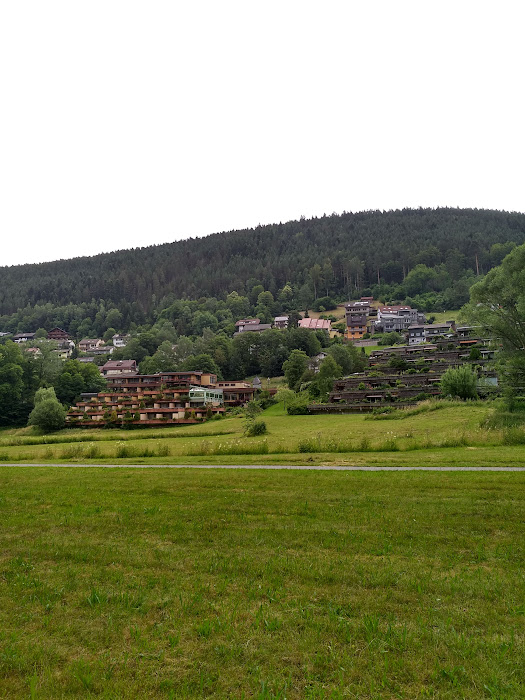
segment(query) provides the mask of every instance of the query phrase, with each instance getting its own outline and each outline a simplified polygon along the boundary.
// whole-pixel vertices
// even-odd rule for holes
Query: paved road
[[[139,464],[89,464],[67,463],[0,463],[1,466],[18,467],[62,467],[85,468],[95,467],[102,468],[171,469],[237,469],[260,470],[302,470],[325,471],[443,471],[454,472],[458,471],[469,472],[525,472],[525,467],[492,467],[488,466],[476,467],[441,466],[420,467],[408,466],[394,466],[390,467],[380,466],[340,466],[302,465],[210,465],[178,464],[161,465]]]

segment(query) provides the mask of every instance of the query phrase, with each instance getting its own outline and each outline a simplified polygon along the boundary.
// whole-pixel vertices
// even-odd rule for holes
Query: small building
[[[101,372],[105,377],[109,376],[132,375],[137,374],[137,364],[135,360],[113,360],[105,363],[101,368]]]
[[[408,331],[409,327],[415,325],[425,323],[425,316],[417,310],[405,305],[394,305],[392,306],[385,306],[379,307],[377,314],[377,320],[375,323],[375,330],[383,333],[398,332],[400,333]]]
[[[409,346],[416,345],[423,343],[433,342],[438,338],[442,338],[454,334],[456,329],[454,321],[449,321],[442,324],[415,324],[408,327],[408,342]]]
[[[455,325],[455,321],[448,321],[444,323],[432,324],[425,325],[425,331],[428,338],[435,338],[440,336],[444,336],[455,332],[456,327]]]
[[[279,329],[286,329],[288,326],[289,320],[289,316],[285,315],[283,316],[278,316],[274,318],[274,325],[273,323],[274,328]]]
[[[222,389],[223,395],[224,405],[228,407],[239,406],[245,405],[249,401],[253,400],[256,389],[248,382],[231,380],[233,381],[221,381],[217,382],[217,386]]]
[[[36,333],[29,333],[25,332],[23,333],[18,333],[13,336],[13,341],[18,344],[30,341],[34,341]]]
[[[371,308],[369,299],[361,299],[360,301],[350,302],[345,305],[346,329],[345,334],[345,339],[353,341],[361,339],[364,334],[368,332],[368,320]]]
[[[246,319],[241,319],[237,321],[235,325],[236,329],[236,333],[244,332],[247,326],[252,326],[260,324],[260,319],[256,318],[250,318]]]
[[[308,369],[313,371],[314,373],[318,373],[322,362],[328,355],[326,352],[322,351],[309,359]]]
[[[223,405],[223,389],[215,387],[192,386],[189,391],[189,398],[191,406],[206,405],[218,406]]]
[[[60,328],[56,327],[52,329],[47,333],[47,340],[65,341],[69,339],[68,333]]]
[[[78,348],[80,352],[89,352],[97,349],[104,345],[104,341],[101,339],[96,339],[84,338],[78,343]]]
[[[60,344],[54,351],[60,359],[65,360],[69,359],[72,355],[73,350],[72,349],[68,342]]]
[[[234,333],[234,337],[239,335],[240,333],[253,332],[257,333],[272,329],[271,324],[250,323],[243,326],[238,331]]]
[[[128,341],[130,337],[131,336],[127,335],[116,334],[112,336],[112,340],[113,346],[118,348],[126,346]]]
[[[91,354],[100,356],[101,355],[111,355],[115,349],[113,345],[107,345],[103,344],[98,347],[89,351]]]

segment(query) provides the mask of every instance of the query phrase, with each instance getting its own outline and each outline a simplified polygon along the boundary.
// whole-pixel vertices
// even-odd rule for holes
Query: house
[[[18,333],[13,336],[13,340],[14,342],[19,344],[20,343],[31,341],[35,339],[35,333]]]
[[[253,399],[256,390],[250,383],[242,381],[218,381],[217,386],[223,390],[224,405],[228,407],[240,406],[244,405]]]
[[[128,341],[130,337],[131,336],[127,335],[116,334],[112,336],[112,340],[113,346],[118,348],[126,346]]]
[[[49,340],[64,341],[69,339],[68,333],[60,328],[56,327],[52,329],[47,333],[47,339]]]
[[[248,319],[241,319],[237,321],[235,325],[237,333],[243,332],[247,326],[260,325],[260,319],[256,318]]]
[[[102,376],[128,375],[137,373],[137,364],[135,360],[121,360],[119,361],[115,360],[113,361],[109,361],[104,364],[101,369]]]
[[[408,328],[408,341],[409,345],[416,345],[422,343],[433,342],[438,338],[442,338],[456,333],[455,321],[449,321],[442,324],[414,324]],[[473,342],[477,342],[475,339]]]
[[[298,327],[307,329],[312,330],[321,330],[329,334],[331,327],[331,321],[326,319],[304,318],[299,320]]]
[[[96,360],[95,359],[93,356],[88,356],[84,357],[79,357],[78,356],[77,361],[84,364],[85,363],[92,363]]]
[[[308,369],[313,371],[314,373],[318,373],[320,368],[321,363],[328,355],[327,353],[322,351],[309,359]]]
[[[193,406],[205,406],[209,405],[214,406],[218,406],[223,405],[223,390],[217,387],[211,387],[198,386],[190,388],[189,395],[190,404]]]
[[[455,321],[449,321],[439,324],[431,324],[425,325],[425,332],[426,338],[432,342],[435,338],[439,337],[443,337],[450,334],[455,333]]]
[[[91,350],[90,352],[94,355],[111,355],[115,349],[113,345],[107,345],[103,344],[96,348]]]
[[[40,348],[36,347],[26,347],[28,348],[24,348],[24,351],[31,354],[34,357],[41,356],[42,354]]]
[[[104,345],[104,341],[101,339],[94,339],[84,338],[78,343],[78,348],[80,352],[88,352],[99,348]]]
[[[425,324],[413,324],[408,329],[408,341],[409,345],[417,345],[426,341],[425,334]]]
[[[398,305],[392,306],[382,306],[378,308],[377,316],[377,320],[375,324],[375,331],[387,333],[394,332],[404,332],[408,330],[410,326],[418,324],[424,324],[426,320],[424,314],[420,313],[417,309],[412,309],[410,306]]]
[[[53,351],[58,355],[60,359],[65,360],[69,359],[71,357],[73,350],[69,341],[64,341],[59,343],[57,348]]]
[[[289,320],[289,316],[285,315],[286,316],[278,316],[274,318],[274,325],[273,323],[274,328],[281,329],[286,329],[288,326]]]
[[[272,328],[271,324],[250,323],[240,327],[238,331],[234,333],[234,337],[239,335],[242,332],[257,332],[255,333],[262,332],[268,330]]]
[[[244,405],[253,399],[256,390],[250,383],[242,381],[218,381],[217,386],[223,390],[224,404],[226,407],[240,406]]]
[[[368,320],[371,310],[370,301],[363,299],[355,302],[350,302],[345,305],[346,329],[344,336],[346,340],[357,340],[362,338],[364,334],[368,332]]]

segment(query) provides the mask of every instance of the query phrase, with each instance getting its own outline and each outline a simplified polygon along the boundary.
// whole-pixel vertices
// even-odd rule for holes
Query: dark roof
[[[14,340],[16,338],[21,338],[25,337],[28,338],[32,338],[37,334],[33,333],[18,333],[13,336]]]
[[[136,360],[110,360],[103,365],[102,369],[132,368],[136,367]]]

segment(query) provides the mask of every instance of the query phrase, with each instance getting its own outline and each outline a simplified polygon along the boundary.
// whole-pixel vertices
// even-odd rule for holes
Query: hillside
[[[435,271],[426,289],[403,289],[406,294],[444,290],[459,280],[497,265],[510,249],[510,243],[525,243],[525,214],[483,210],[442,208],[379,212],[347,213],[223,233],[161,245],[48,263],[0,268],[0,313],[5,317],[24,307],[45,304],[61,306],[99,300],[119,308],[125,318],[135,316],[146,319],[162,300],[163,307],[178,298],[222,297],[233,289],[245,295],[256,283],[275,294],[289,282],[301,303],[324,294],[343,297],[380,283],[386,294],[395,292],[387,287],[402,283],[409,271],[419,264]]]

